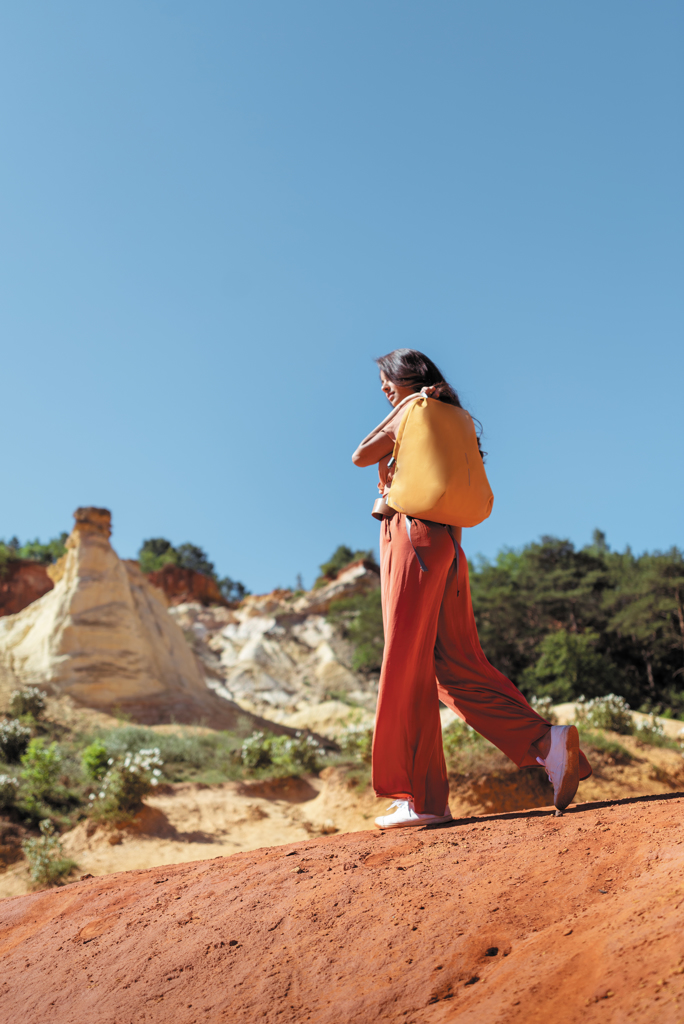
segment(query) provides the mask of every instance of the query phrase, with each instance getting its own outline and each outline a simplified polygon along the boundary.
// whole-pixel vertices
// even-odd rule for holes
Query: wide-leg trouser
[[[443,525],[412,520],[410,542],[404,515],[398,514],[381,526],[380,557],[383,618],[385,642],[373,746],[373,785],[377,796],[413,799],[417,812],[442,814],[448,799],[448,781],[443,752],[439,708],[440,700],[521,767],[536,764],[527,751],[551,726],[533,710],[515,685],[488,662],[480,646],[471,601],[467,563],[461,548],[457,560],[451,534]],[[584,754],[580,755],[580,777],[592,774]],[[428,570],[422,571],[416,552]]]

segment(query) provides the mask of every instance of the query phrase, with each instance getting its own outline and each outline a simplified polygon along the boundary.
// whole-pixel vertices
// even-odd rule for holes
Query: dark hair
[[[426,386],[433,386],[435,389],[432,397],[448,404],[463,408],[457,392],[444,378],[441,372],[432,360],[419,350],[400,348],[374,360],[379,368],[391,382],[401,387],[408,387],[417,392]],[[478,437],[478,447],[483,458],[487,453],[482,451],[480,444],[482,425],[473,417]]]
[[[433,396],[441,401],[463,408],[457,393],[445,380],[437,366],[425,355],[419,351],[408,349],[397,349],[375,360],[380,369],[391,382],[402,387],[410,387],[416,392],[425,386],[435,386],[435,391]]]

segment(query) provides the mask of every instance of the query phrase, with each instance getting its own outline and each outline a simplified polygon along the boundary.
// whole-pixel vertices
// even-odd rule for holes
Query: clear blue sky
[[[293,583],[299,571],[307,584],[338,543],[377,548],[374,469],[354,469],[349,456],[359,439],[386,414],[372,358],[400,345],[427,350],[482,422],[495,501],[492,518],[466,535],[466,553],[492,555],[549,533],[587,543],[598,525],[612,546],[640,551],[684,543],[683,142],[682,2],[453,0],[321,0],[49,2],[0,4],[0,259],[2,485],[0,537],[46,538],[70,527],[73,508],[88,503],[113,509],[115,548],[133,557],[144,537],[156,536],[203,545],[219,569],[258,591]]]

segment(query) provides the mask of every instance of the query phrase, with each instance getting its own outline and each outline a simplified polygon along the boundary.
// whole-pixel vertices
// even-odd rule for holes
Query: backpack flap
[[[413,517],[455,526],[470,527],[477,525],[491,514],[493,497],[478,447],[475,429],[470,413],[460,408],[425,396],[410,404],[400,424],[394,450],[396,465],[387,501],[393,509]]]

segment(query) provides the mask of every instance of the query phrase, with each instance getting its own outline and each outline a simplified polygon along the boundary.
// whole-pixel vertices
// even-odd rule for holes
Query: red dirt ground
[[[578,804],[559,818],[547,809],[470,819],[430,829],[344,834],[207,861],[99,877],[0,903],[0,1003],[6,1024],[143,1024],[314,1022],[318,1024],[357,1022],[544,1024],[627,1022],[678,1024],[684,1020],[684,829],[684,793],[611,804]]]

